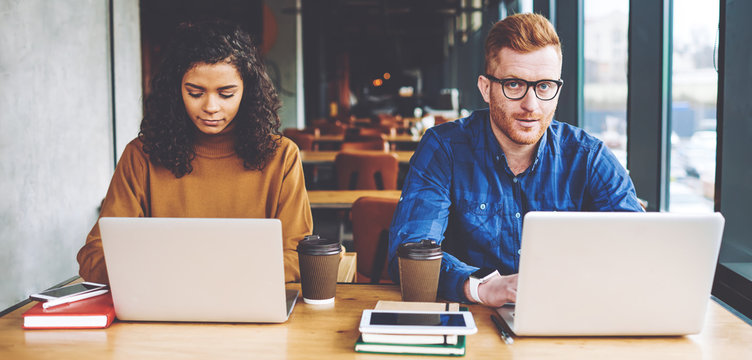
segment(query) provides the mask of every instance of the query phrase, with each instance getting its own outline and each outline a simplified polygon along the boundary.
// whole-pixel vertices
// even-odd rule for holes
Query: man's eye
[[[507,87],[513,89],[520,87],[520,83],[516,81],[508,81],[506,84]]]
[[[540,83],[538,86],[539,89],[542,90],[547,90],[551,87],[549,83]]]

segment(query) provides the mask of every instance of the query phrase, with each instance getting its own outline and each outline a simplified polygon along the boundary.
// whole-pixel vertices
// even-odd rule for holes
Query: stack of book
[[[368,353],[413,354],[459,356],[465,356],[465,335],[427,335],[362,333],[355,345],[355,351],[359,352]],[[403,302],[397,301],[379,301],[374,309],[379,310],[439,311],[457,311],[461,310],[458,303]]]

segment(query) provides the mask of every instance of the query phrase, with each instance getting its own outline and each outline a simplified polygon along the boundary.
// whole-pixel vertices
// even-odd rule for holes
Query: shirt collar
[[[490,111],[487,109],[480,114],[484,117],[483,126],[485,135],[486,149],[490,150],[490,154],[494,160],[497,163],[503,160],[506,165],[505,155],[494,134],[490,124],[491,121],[490,116]]]
[[[532,165],[531,165],[529,169],[530,173],[536,170],[539,166],[539,161],[544,155],[548,140],[550,125],[549,124],[538,143],[537,153]]]

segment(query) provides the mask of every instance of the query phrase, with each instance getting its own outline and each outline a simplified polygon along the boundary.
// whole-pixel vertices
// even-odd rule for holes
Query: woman
[[[145,102],[145,113],[138,137],[127,145],[117,166],[100,213],[101,217],[198,217],[227,218],[280,218],[283,228],[285,278],[287,282],[299,280],[298,258],[295,250],[298,242],[312,231],[312,218],[298,148],[289,140],[279,135],[279,100],[249,35],[236,26],[221,21],[181,25],[165,53],[164,59],[152,81],[152,89]],[[108,283],[99,228],[95,223],[77,257],[80,267],[80,275],[87,281]]]

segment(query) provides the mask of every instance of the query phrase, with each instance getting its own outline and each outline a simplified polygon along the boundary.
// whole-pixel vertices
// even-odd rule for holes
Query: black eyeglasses
[[[537,98],[544,101],[552,100],[558,93],[563,83],[563,80],[548,80],[528,81],[516,78],[511,78],[499,79],[490,75],[486,74],[483,76],[494,82],[501,84],[503,93],[509,100],[518,100],[524,98],[531,86]]]

